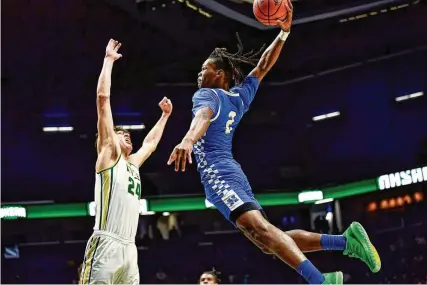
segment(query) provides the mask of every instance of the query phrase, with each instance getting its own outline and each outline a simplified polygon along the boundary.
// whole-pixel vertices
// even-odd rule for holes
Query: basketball
[[[253,12],[256,19],[261,23],[267,26],[277,26],[276,20],[282,21],[286,19],[287,15],[287,10],[285,4],[287,0],[254,0],[253,7]]]

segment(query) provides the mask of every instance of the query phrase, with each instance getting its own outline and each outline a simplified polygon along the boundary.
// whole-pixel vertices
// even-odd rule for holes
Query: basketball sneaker
[[[324,279],[325,279],[323,283],[321,284],[343,284],[343,273],[339,271],[337,272],[327,273],[323,274]]]
[[[377,273],[381,268],[381,262],[380,257],[376,249],[370,241],[369,237],[365,230],[361,224],[357,222],[353,222],[349,227],[343,234],[347,240],[346,247],[343,254],[353,258],[358,258],[368,265],[368,266],[373,273]]]

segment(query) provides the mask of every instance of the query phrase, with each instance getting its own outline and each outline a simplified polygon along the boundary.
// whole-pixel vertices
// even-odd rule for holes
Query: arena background
[[[250,1],[212,0],[141,1],[129,0],[3,0],[2,4],[1,89],[2,93],[1,124],[1,199],[2,283],[74,283],[94,221],[92,210],[94,178],[96,117],[95,92],[106,44],[111,37],[123,43],[121,50],[123,57],[114,67],[112,83],[112,105],[115,123],[130,126],[143,124],[145,128],[132,130],[134,145],[139,143],[161,114],[157,104],[164,95],[172,99],[175,108],[158,149],[141,170],[143,185],[140,224],[137,240],[141,283],[196,283],[201,272],[214,267],[221,271],[223,283],[304,283],[295,272],[271,256],[265,255],[232,228],[217,211],[205,204],[202,188],[194,164],[184,173],[175,173],[166,163],[169,154],[188,128],[191,118],[191,101],[201,64],[215,47],[222,46],[232,49],[236,48],[235,32],[239,32],[245,47],[254,49],[272,41],[278,31],[261,26],[253,19]],[[382,258],[383,266],[380,273],[372,275],[364,264],[335,252],[320,252],[307,255],[321,271],[343,270],[346,283],[427,283],[427,209],[426,204],[427,152],[427,36],[425,29],[426,5],[420,1],[326,0],[299,0],[294,2],[294,26],[278,62],[262,84],[251,109],[238,128],[234,141],[234,153],[248,177],[256,194],[273,223],[283,229],[300,228],[318,232],[341,233],[354,219],[365,225]]]

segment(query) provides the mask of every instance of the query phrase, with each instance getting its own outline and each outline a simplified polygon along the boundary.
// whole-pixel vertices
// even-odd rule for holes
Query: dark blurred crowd
[[[222,284],[255,284],[305,283],[295,272],[273,256],[265,255],[237,232],[231,231],[219,232],[207,235],[201,232],[184,229],[179,232],[172,230],[167,238],[157,229],[155,235],[145,235],[143,240],[138,241],[141,283],[165,284],[170,283],[197,283],[201,273],[214,267],[221,272]],[[382,270],[377,274],[371,274],[365,264],[358,260],[343,256],[341,252],[318,252],[306,254],[322,272],[341,270],[345,273],[345,283],[376,284],[402,283],[411,284],[427,284],[427,228],[425,224],[419,224],[370,235],[379,252],[382,260]],[[78,278],[77,269],[84,254],[85,240],[73,242],[57,243],[20,247],[19,259],[6,259],[2,256],[2,283],[77,283]]]

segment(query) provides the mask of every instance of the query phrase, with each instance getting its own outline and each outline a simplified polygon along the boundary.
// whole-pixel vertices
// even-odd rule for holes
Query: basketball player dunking
[[[167,121],[172,111],[172,102],[165,97],[159,104],[162,111],[162,116],[145,138],[141,148],[136,153],[132,154],[132,144],[130,134],[122,128],[114,127],[110,101],[111,72],[114,62],[122,56],[118,52],[121,44],[111,39],[107,46],[102,70],[99,78],[97,90],[98,133],[96,146],[98,154],[96,165],[96,175],[95,194],[96,214],[94,232],[87,244],[80,281],[83,284],[93,284],[97,283],[110,284],[139,284],[139,273],[137,261],[137,249],[135,243],[135,237],[137,230],[139,215],[141,188],[139,168],[154,151],[162,136]]]
[[[255,58],[261,51],[252,55],[243,54],[243,47],[239,38],[239,50],[236,54],[229,53],[223,48],[216,48],[204,63],[198,77],[198,90],[193,97],[193,119],[189,130],[180,144],[175,147],[169,159],[168,164],[175,162],[175,171],[185,171],[187,161],[192,164],[191,154],[194,146],[194,152],[207,199],[235,226],[243,232],[245,236],[266,253],[274,254],[294,269],[311,284],[343,284],[343,272],[337,272],[322,274],[305,256],[303,252],[323,250],[341,250],[346,255],[359,258],[366,263],[373,272],[378,272],[381,266],[380,259],[366,232],[359,223],[352,223],[343,235],[322,235],[299,230],[283,232],[269,222],[261,206],[255,198],[248,181],[239,164],[232,157],[232,138],[236,128],[243,116],[248,110],[260,83],[275,63],[290,32],[293,11],[291,0],[286,0],[288,19],[278,23],[282,31],[265,51],[259,60]],[[243,63],[256,66],[245,78],[238,66]]]

